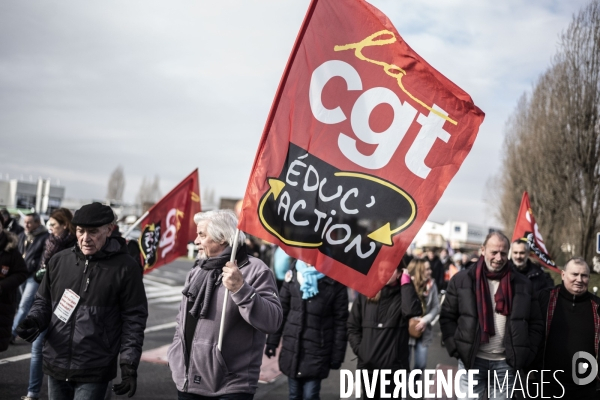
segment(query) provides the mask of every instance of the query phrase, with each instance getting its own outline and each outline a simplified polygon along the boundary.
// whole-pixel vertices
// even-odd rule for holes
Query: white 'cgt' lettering
[[[377,146],[373,154],[365,155],[359,151],[355,139],[341,132],[338,137],[338,146],[340,150],[349,160],[362,167],[373,170],[383,168],[389,163],[418,113],[416,109],[405,100],[404,104],[392,90],[382,87],[374,87],[361,94],[353,106],[350,117],[351,127],[356,137],[363,142]],[[319,121],[326,124],[336,124],[348,119],[339,106],[329,110],[323,105],[321,97],[323,89],[327,82],[334,77],[340,77],[344,79],[348,90],[363,90],[362,81],[357,71],[348,63],[338,60],[332,60],[324,63],[315,69],[312,74],[309,89],[309,102],[313,116]],[[442,128],[445,120],[430,112],[428,116],[420,114],[415,121],[422,126],[417,136],[406,154],[405,161],[407,168],[418,177],[425,179],[431,170],[425,163],[425,159],[438,138],[447,143],[451,135]],[[390,125],[385,131],[377,133],[372,130],[369,125],[369,118],[374,108],[380,104],[389,104],[393,110],[394,117]],[[448,114],[434,103],[433,108],[445,115]]]

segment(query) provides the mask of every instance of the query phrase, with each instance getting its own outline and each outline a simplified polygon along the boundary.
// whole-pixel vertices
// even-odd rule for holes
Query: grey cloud
[[[99,2],[61,1],[29,2],[10,0],[0,3],[0,129],[4,140],[0,155],[0,173],[18,177],[21,173],[60,179],[70,197],[102,198],[110,172],[119,164],[124,166],[126,177],[125,199],[134,200],[142,178],[160,175],[163,194],[196,167],[200,168],[201,188],[214,188],[218,196],[242,197],[261,134],[274,95],[309,1],[230,1],[208,2],[186,1],[111,1]],[[388,15],[407,43],[436,68],[470,94],[487,115],[471,154],[431,216],[463,219],[477,224],[487,218],[481,198],[485,180],[498,169],[504,123],[517,99],[545,67],[553,53],[558,32],[566,26],[572,13],[585,1],[483,2],[461,0],[452,2],[380,0],[372,2]]]

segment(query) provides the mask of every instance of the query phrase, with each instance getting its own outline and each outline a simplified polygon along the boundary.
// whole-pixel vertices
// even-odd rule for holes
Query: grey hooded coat
[[[207,316],[203,319],[199,319],[193,336],[188,365],[186,365],[184,330],[188,297],[183,296],[177,319],[177,324],[173,342],[168,350],[168,359],[173,379],[179,391],[205,396],[219,396],[232,393],[254,393],[257,387],[263,352],[266,340],[266,335],[277,331],[282,321],[282,308],[279,300],[274,276],[272,272],[260,259],[250,256],[238,265],[244,279],[244,284],[235,294],[231,294],[227,304],[225,323],[225,330],[221,352],[217,347],[225,287],[221,284],[213,291]],[[186,285],[200,272],[200,267],[196,266],[191,270],[186,279]]]

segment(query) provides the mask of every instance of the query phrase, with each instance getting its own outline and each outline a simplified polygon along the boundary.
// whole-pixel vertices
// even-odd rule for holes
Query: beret
[[[89,227],[99,227],[114,222],[115,218],[113,211],[110,207],[97,202],[96,202],[82,206],[75,214],[71,222],[74,226]]]

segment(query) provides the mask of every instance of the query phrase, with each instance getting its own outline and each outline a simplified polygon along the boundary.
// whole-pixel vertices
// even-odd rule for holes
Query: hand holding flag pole
[[[220,352],[221,350],[224,331],[224,324],[226,313],[227,304],[229,296],[229,289],[225,288],[222,310],[218,340],[218,344],[217,347]],[[235,262],[236,256],[238,245],[239,233],[239,229],[236,229],[236,231],[232,245],[232,250],[230,260],[230,262]]]

